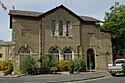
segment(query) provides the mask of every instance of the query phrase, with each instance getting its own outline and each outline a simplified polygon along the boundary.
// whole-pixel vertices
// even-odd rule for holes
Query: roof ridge
[[[42,12],[29,10],[24,10],[14,9],[9,10],[12,11],[16,11],[27,12],[31,12],[38,13],[42,13]]]
[[[42,16],[43,17],[47,15],[48,15],[48,14],[53,12],[59,8],[62,8],[68,12],[72,15],[77,18],[81,21],[85,21],[96,22],[103,22],[99,20],[90,16],[80,16],[76,14],[69,9],[63,5],[62,4],[44,13],[40,12],[32,11],[18,10],[10,10],[9,15],[13,15],[22,16],[37,17],[41,17]]]

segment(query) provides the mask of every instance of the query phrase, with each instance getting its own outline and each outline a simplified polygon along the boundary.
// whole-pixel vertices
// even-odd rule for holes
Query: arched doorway
[[[92,49],[88,49],[87,52],[87,66],[88,70],[93,69],[95,69],[95,61],[94,50]]]
[[[25,66],[22,66],[26,63],[25,62],[31,59],[32,55],[31,52],[32,54],[31,48],[30,50],[28,46],[23,46],[19,49],[18,54],[19,52],[19,62],[20,68],[18,69],[23,70],[23,67]],[[29,64],[31,63],[27,63]],[[28,66],[29,66],[30,65],[28,65]]]

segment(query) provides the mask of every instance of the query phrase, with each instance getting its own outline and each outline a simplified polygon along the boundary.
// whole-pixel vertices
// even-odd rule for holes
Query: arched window
[[[67,21],[66,24],[66,36],[69,36],[69,33],[70,29],[69,31],[70,27],[70,21]]]
[[[59,22],[59,36],[63,36],[63,21],[61,19]]]
[[[19,53],[23,53],[30,54],[30,50],[28,48],[24,47],[22,47],[19,51]]]
[[[64,60],[71,60],[72,58],[72,51],[68,48],[64,50]]]
[[[51,48],[49,52],[50,52],[52,56],[52,60],[54,61],[58,61],[59,59],[59,51],[55,48]]]
[[[52,36],[56,35],[55,34],[56,28],[56,22],[57,21],[53,20],[51,22],[51,28]]]

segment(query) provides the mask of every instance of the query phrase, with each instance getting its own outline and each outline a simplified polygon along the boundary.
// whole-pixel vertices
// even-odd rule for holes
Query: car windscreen
[[[121,63],[125,63],[125,60],[119,60],[114,63],[118,64]]]

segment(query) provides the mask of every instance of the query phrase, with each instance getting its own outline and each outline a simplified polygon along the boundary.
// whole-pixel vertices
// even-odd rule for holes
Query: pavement
[[[34,82],[40,80],[43,82],[50,83],[56,83],[60,82],[58,83],[63,82],[71,82],[80,81],[92,79],[100,78],[110,76],[110,74],[106,71],[89,71],[87,72],[83,72],[71,74],[68,73],[70,72],[59,72],[56,74],[48,74],[34,75],[30,76],[32,75],[12,75],[4,76],[0,76],[0,77],[4,78],[2,77],[7,78],[19,78],[23,79],[27,81],[33,80]]]

